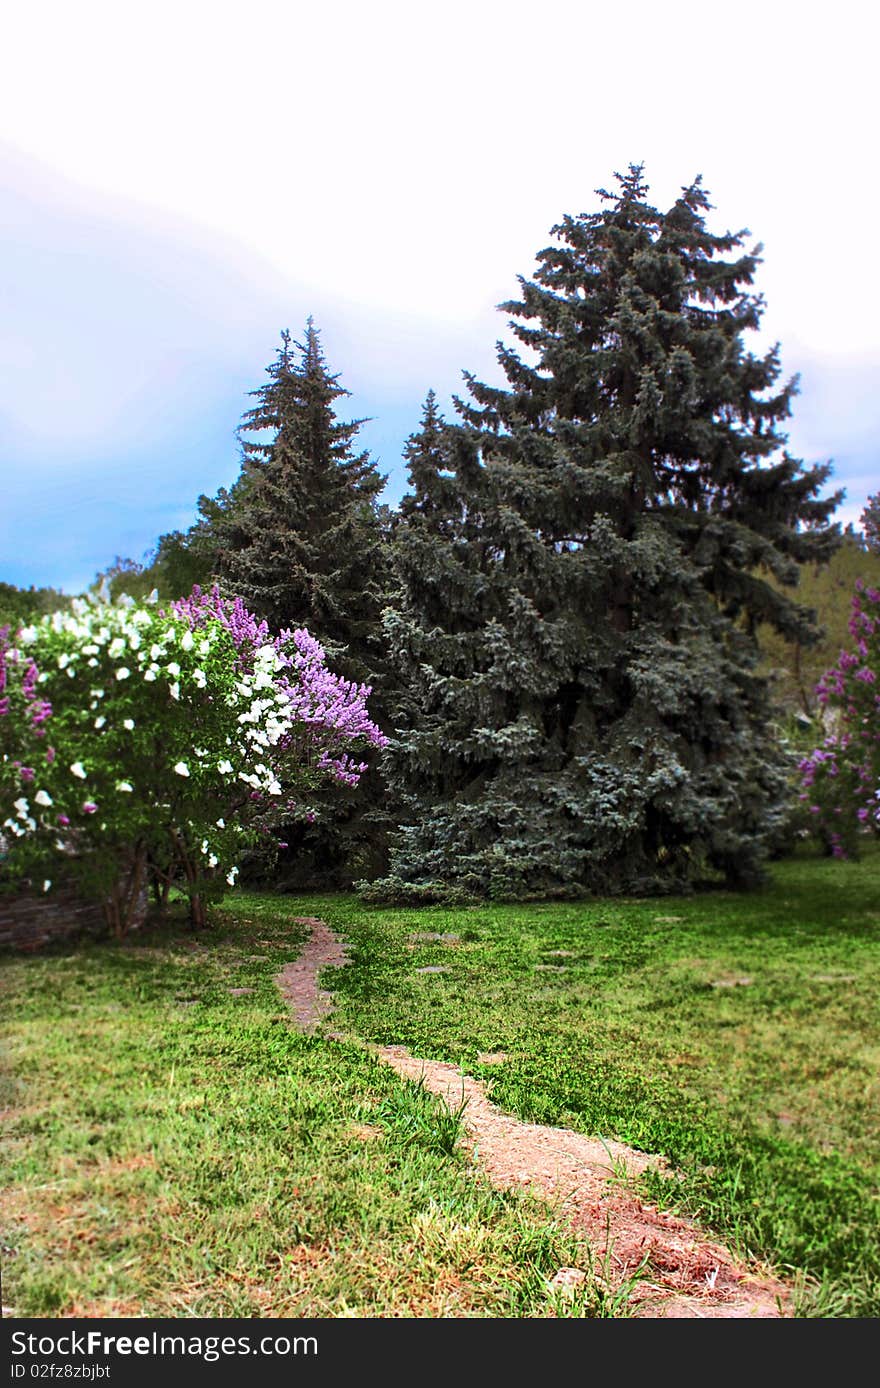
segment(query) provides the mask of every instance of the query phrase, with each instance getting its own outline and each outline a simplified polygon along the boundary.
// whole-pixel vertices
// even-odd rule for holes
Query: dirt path
[[[326,923],[315,917],[294,917],[295,923],[310,926],[311,933],[298,958],[286,966],[276,980],[282,994],[289,1005],[297,1028],[308,1034],[313,1034],[320,1022],[330,1014],[333,1008],[332,994],[319,988],[317,981],[318,972],[325,967],[344,965],[347,961],[344,945]]]
[[[642,1202],[626,1180],[663,1161],[618,1143],[600,1141],[569,1130],[522,1122],[497,1108],[487,1097],[484,1084],[451,1065],[412,1056],[403,1046],[370,1047],[403,1078],[420,1081],[455,1107],[466,1099],[463,1122],[475,1161],[498,1187],[526,1190],[545,1201],[593,1248],[595,1265],[612,1290],[643,1269],[628,1304],[636,1316],[656,1318],[776,1318],[790,1314],[790,1290],[773,1278],[756,1276],[688,1220]],[[341,966],[347,962],[344,946],[324,922],[316,918],[296,918],[311,927],[311,936],[298,959],[284,968],[277,981],[299,1028],[312,1034],[332,1010],[332,996],[318,987],[317,975],[324,966]],[[560,1269],[555,1280],[559,1287],[576,1287],[586,1277],[582,1269]]]

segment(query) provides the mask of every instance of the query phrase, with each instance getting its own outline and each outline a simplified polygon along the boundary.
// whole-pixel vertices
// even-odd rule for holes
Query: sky
[[[789,428],[789,450],[807,463],[833,461],[833,486],[847,489],[837,518],[857,523],[867,495],[880,488],[880,278],[872,271],[877,221],[875,66],[878,20],[868,7],[843,0],[830,7],[774,0],[752,11],[673,0],[612,7],[586,0],[545,5],[448,0],[440,7],[382,0],[326,6],[275,0],[155,0],[149,5],[49,0],[5,10],[0,114],[0,581],[80,591],[119,555],[141,560],[162,533],[192,524],[198,496],[231,484],[241,466],[235,430],[287,327],[297,339],[312,314],[331,370],[352,394],[338,405],[341,418],[368,418],[359,437],[388,477],[387,498],[393,504],[406,488],[401,450],[432,387],[448,412],[465,370],[498,381],[495,341],[509,336],[498,303],[513,296],[562,214],[595,210],[596,192],[631,162],[643,162],[654,204],[666,207],[700,173],[713,203],[710,230],[747,229],[765,249],[756,285],[767,301],[761,332],[746,341],[753,351],[780,341],[784,374],[802,377]]]

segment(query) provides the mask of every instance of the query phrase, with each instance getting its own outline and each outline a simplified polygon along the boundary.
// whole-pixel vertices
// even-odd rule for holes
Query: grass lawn
[[[291,916],[319,914],[350,940],[351,966],[331,974],[339,1005],[334,1025],[360,1039],[404,1043],[418,1055],[455,1061],[490,1080],[494,1101],[522,1116],[620,1139],[671,1158],[675,1177],[648,1176],[651,1196],[693,1213],[743,1250],[808,1279],[800,1313],[827,1316],[880,1315],[878,1012],[880,988],[880,852],[854,864],[804,857],[774,866],[772,885],[757,893],[413,911],[366,907],[351,897],[297,899],[235,894],[202,938],[174,926],[144,938],[4,959],[5,1167],[4,1299],[21,1315],[528,1316],[623,1314],[603,1297],[600,1279],[564,1311],[545,1283],[560,1264],[584,1264],[585,1252],[529,1198],[496,1193],[469,1169],[435,1100],[395,1077],[355,1043],[300,1037],[290,1029],[272,980],[303,938]],[[482,1068],[478,1055],[504,1051],[506,1062]],[[414,933],[459,937],[413,942]]]

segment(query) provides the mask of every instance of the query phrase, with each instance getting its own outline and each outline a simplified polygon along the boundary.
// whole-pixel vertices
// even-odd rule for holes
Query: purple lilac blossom
[[[855,832],[880,828],[878,789],[880,782],[880,696],[875,692],[880,666],[880,591],[857,581],[848,627],[856,649],[841,651],[835,666],[825,674],[815,689],[822,707],[836,715],[837,725],[822,747],[815,749],[800,763],[802,792],[801,799],[811,801],[810,811],[816,815],[832,854],[843,858],[856,847]],[[831,816],[837,823],[845,811],[850,825],[845,833],[831,826]]]
[[[366,702],[372,690],[369,685],[356,685],[326,668],[324,647],[306,628],[286,629],[273,638],[267,624],[248,611],[241,599],[223,599],[216,584],[209,594],[196,586],[191,595],[172,604],[174,613],[185,619],[192,631],[202,628],[211,620],[217,620],[229,632],[236,647],[242,673],[252,670],[256,651],[270,644],[274,649],[280,665],[274,686],[288,698],[292,718],[309,732],[319,771],[326,771],[336,782],[355,787],[368,765],[351,757],[345,744],[360,743],[382,748],[388,740],[369,716]]]

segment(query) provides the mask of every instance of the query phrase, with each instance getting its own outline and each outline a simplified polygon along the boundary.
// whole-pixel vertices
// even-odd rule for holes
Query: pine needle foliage
[[[381,642],[381,612],[388,586],[387,511],[377,500],[386,480],[367,451],[357,450],[356,439],[363,420],[344,422],[336,416],[337,403],[350,394],[327,367],[317,328],[309,317],[302,342],[294,342],[286,330],[263,385],[251,393],[255,403],[244,415],[238,432],[242,450],[241,476],[206,516],[216,551],[215,567],[222,587],[277,629],[305,627],[322,642],[336,669],[347,678],[376,690],[370,704],[383,727],[388,713],[381,701],[385,670]],[[341,886],[363,872],[377,871],[384,860],[386,819],[376,757],[359,789],[327,801],[316,825],[291,825],[283,834],[284,848],[276,871],[281,885]]]
[[[347,677],[365,680],[376,658],[372,645],[384,596],[383,537],[378,497],[386,481],[367,452],[354,449],[361,421],[343,422],[336,418],[335,403],[349,393],[327,369],[317,329],[310,317],[301,345],[284,332],[275,361],[267,368],[268,382],[252,393],[256,403],[244,415],[239,430],[243,462],[234,505],[228,506],[222,520],[223,544],[219,567],[225,585],[271,626],[306,626],[329,648],[341,651]]]
[[[487,385],[468,375],[456,422],[443,421],[432,394],[407,452],[411,486],[394,536],[398,595],[385,617],[386,638],[406,691],[388,764],[403,820],[388,876],[368,888],[370,896],[420,900],[446,895],[512,898],[674,890],[706,875],[738,885],[757,881],[785,814],[786,770],[771,733],[766,684],[756,673],[758,624],[807,643],[816,635],[811,613],[792,599],[800,565],[829,557],[838,539],[830,517],[840,496],[822,496],[830,466],[805,466],[787,453],[784,427],[798,382],[782,380],[779,347],[755,356],[743,341],[761,323],[762,298],[751,290],[761,248],[745,249],[747,231],[715,235],[705,225],[711,206],[698,178],[663,213],[650,204],[641,166],[632,164],[611,193],[600,189],[598,211],[563,217],[531,280],[520,277],[520,297],[502,305],[519,346],[497,344],[506,386]]]

